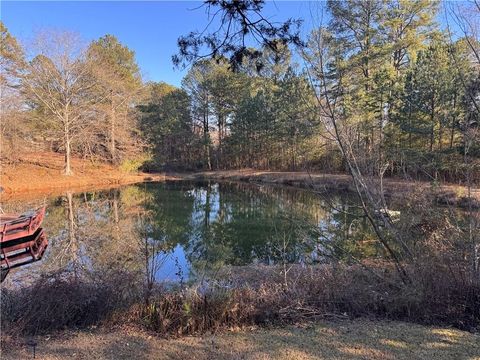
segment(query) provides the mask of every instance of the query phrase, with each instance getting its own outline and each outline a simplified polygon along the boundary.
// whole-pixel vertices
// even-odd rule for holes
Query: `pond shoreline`
[[[337,191],[356,192],[350,175],[344,174],[313,173],[305,172],[292,172],[262,171],[246,169],[244,170],[232,170],[201,172],[192,174],[182,175],[174,174],[186,180],[202,180],[235,181],[281,185],[313,190],[321,192],[333,192]],[[434,188],[429,182],[415,181],[409,181],[393,178],[386,178],[383,182],[386,197],[401,199],[414,190],[420,192],[427,192],[431,194],[439,204],[457,206],[461,208],[468,208],[469,204],[467,194],[467,188],[464,186],[451,184],[445,185],[440,185]],[[471,197],[474,199],[472,204],[474,208],[480,208],[480,188],[472,188]]]
[[[0,194],[2,201],[17,200],[28,200],[40,196],[51,196],[58,195],[67,191],[76,192],[86,190],[108,189],[125,185],[150,181],[156,181],[175,180],[175,177],[161,173],[153,174],[121,171],[118,167],[103,163],[98,163],[76,158],[72,159],[73,176],[66,176],[62,174],[63,166],[63,157],[59,154],[55,154],[47,152],[30,154],[24,154],[21,160],[14,163],[6,163],[1,165],[0,185],[3,190]]]
[[[337,174],[300,172],[263,171],[250,169],[209,171],[190,173],[130,173],[122,171],[111,165],[100,163],[95,163],[77,158],[72,161],[74,172],[73,176],[62,176],[63,158],[60,154],[44,153],[37,153],[22,157],[29,160],[22,160],[16,163],[2,164],[0,179],[0,185],[3,190],[0,194],[2,201],[30,199],[38,195],[50,196],[59,194],[66,191],[76,191],[112,188],[136,183],[184,180],[198,181],[202,180],[235,181],[260,183],[276,185],[291,186],[296,188],[313,189],[317,191],[346,191],[355,192],[350,176],[346,174]],[[459,185],[450,184],[433,187],[429,182],[409,181],[392,178],[385,178],[384,183],[386,196],[400,199],[413,190],[431,193],[440,204],[457,206],[467,208],[469,204],[467,196],[467,187]],[[476,187],[472,189],[473,206],[480,209],[480,188]]]
[[[8,277],[2,296],[2,331],[7,335],[47,334],[91,327],[136,326],[164,336],[194,335],[240,327],[302,324],[311,320],[363,317],[456,327],[464,330],[478,331],[479,315],[476,303],[479,286],[469,260],[462,255],[464,237],[460,234],[447,240],[453,251],[437,251],[437,244],[421,226],[451,210],[444,207],[431,216],[432,201],[425,202],[428,214],[419,213],[409,244],[425,243],[415,261],[405,261],[404,268],[411,281],[403,282],[393,263],[385,257],[350,193],[332,193],[324,198],[309,190],[297,190],[289,185],[301,187],[294,175],[278,184],[241,183],[251,178],[205,180],[204,175],[172,176],[187,182],[171,181],[134,185],[101,192],[70,194],[50,199],[44,225],[52,242],[48,256],[18,278]],[[32,205],[20,200],[5,205],[4,209],[14,213]],[[429,232],[444,228],[434,222]],[[179,283],[168,283],[171,273]],[[412,224],[407,213],[403,224]],[[423,249],[435,251],[433,257]]]

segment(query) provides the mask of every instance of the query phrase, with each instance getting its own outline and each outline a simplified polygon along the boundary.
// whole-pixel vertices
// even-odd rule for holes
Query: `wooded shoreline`
[[[2,201],[6,201],[18,199],[30,199],[40,194],[47,196],[62,193],[66,190],[71,191],[81,191],[113,188],[119,186],[144,182],[156,182],[182,180],[201,180],[234,181],[250,182],[289,186],[299,188],[312,189],[316,191],[354,191],[350,175],[344,174],[312,173],[303,171],[295,172],[267,171],[250,169],[236,170],[227,170],[187,173],[127,173],[107,164],[95,164],[79,159],[73,161],[76,176],[65,176],[61,174],[62,160],[60,155],[48,154],[40,154],[29,162],[21,162],[17,164],[7,164],[3,166],[0,181],[0,185],[3,190],[1,194]],[[416,181],[408,181],[396,178],[387,178],[383,181],[386,197],[400,198],[413,190],[421,192],[430,191],[439,203],[467,207],[467,188],[461,185],[445,184],[435,186],[428,182]],[[471,193],[476,208],[480,204],[480,187],[474,187]]]
[[[299,188],[311,189],[319,192],[330,191],[355,191],[351,176],[346,174],[311,173],[302,171],[296,172],[261,171],[257,170],[244,169],[246,170],[229,170],[223,171],[201,172],[189,175],[183,177],[184,179],[242,181],[291,186]],[[461,207],[467,207],[466,197],[468,189],[464,186],[451,184],[445,184],[433,186],[431,183],[422,181],[408,181],[396,178],[386,178],[383,182],[386,197],[397,198],[401,198],[408,192],[412,192],[414,189],[419,192],[430,191],[437,201],[441,204],[455,205]],[[480,188],[474,188],[470,190],[474,207],[480,206]]]

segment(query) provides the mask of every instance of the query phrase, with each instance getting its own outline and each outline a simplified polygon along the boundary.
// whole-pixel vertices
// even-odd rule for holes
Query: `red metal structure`
[[[1,276],[1,282],[5,279],[10,269],[31,263],[41,259],[48,245],[48,241],[41,225],[45,215],[45,206],[36,211],[20,215],[0,214],[0,254]]]

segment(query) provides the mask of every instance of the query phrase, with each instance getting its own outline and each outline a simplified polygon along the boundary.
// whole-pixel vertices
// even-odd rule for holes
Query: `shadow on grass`
[[[163,339],[143,333],[137,333],[118,331],[108,333],[100,332],[77,332],[72,336],[46,340],[38,339],[37,358],[50,360],[67,358],[86,359],[302,359],[353,359],[448,359],[471,360],[480,358],[480,335],[447,328],[429,327],[399,322],[383,322],[356,320],[352,321],[324,322],[306,325],[302,327],[290,327],[224,333],[199,337],[185,337],[177,339]],[[3,353],[4,359],[28,358],[29,350],[24,346],[11,348]]]

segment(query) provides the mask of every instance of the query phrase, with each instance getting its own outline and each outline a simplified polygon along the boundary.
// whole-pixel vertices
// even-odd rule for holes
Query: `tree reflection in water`
[[[308,191],[287,188],[238,183],[209,183],[171,182],[134,185],[112,190],[74,194],[70,193],[49,200],[45,226],[51,242],[49,251],[41,262],[29,266],[28,273],[39,274],[60,269],[86,274],[100,271],[106,273],[120,269],[144,278],[150,289],[157,280],[178,281],[201,278],[215,273],[224,267],[259,263],[280,265],[286,278],[290,264],[298,263],[307,264],[325,262],[332,258],[348,261],[353,258],[376,257],[383,256],[382,250],[373,243],[373,234],[351,196],[329,195],[327,199]],[[28,270],[24,269],[17,272],[19,277]]]

